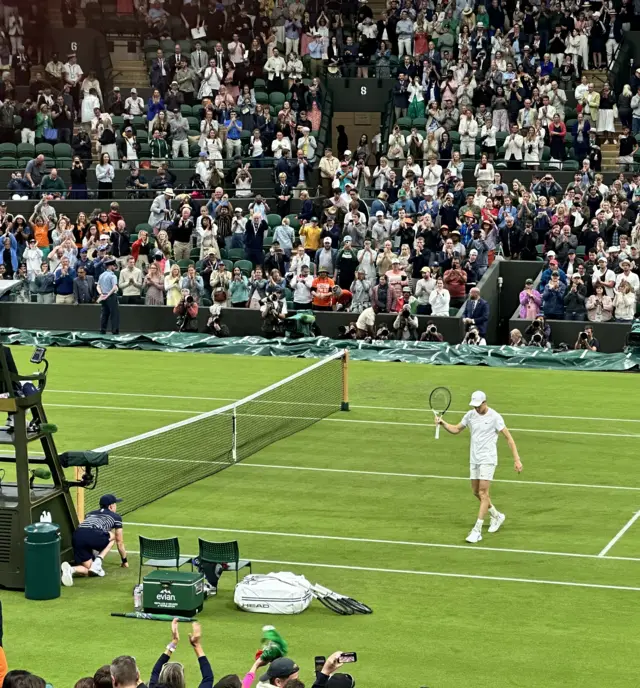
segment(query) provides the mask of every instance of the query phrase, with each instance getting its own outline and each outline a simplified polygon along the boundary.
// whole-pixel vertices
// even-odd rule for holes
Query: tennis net
[[[348,405],[346,395],[347,355],[342,350],[268,387],[229,405],[98,449],[109,452],[109,465],[100,469],[97,489],[85,492],[85,511],[98,508],[99,495],[112,492],[123,500],[119,513],[131,512],[189,484],[210,476],[256,453],[261,449],[308,427]]]

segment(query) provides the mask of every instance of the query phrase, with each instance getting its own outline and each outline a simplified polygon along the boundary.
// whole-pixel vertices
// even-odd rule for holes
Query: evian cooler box
[[[204,598],[204,574],[197,572],[183,572],[171,570],[157,570],[145,576],[143,580],[143,608],[145,612],[172,614],[183,616],[193,616],[202,610]]]

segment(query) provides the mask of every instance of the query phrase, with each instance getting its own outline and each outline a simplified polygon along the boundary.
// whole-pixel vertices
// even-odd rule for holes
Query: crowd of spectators
[[[75,684],[75,688],[185,688],[186,682],[184,665],[172,658],[179,649],[181,639],[178,621],[174,620],[171,625],[171,632],[169,641],[151,670],[147,681],[134,656],[125,655],[117,656],[112,662],[97,669],[93,675],[80,678]],[[203,647],[201,624],[196,622],[192,624],[187,640],[195,655],[201,678],[199,688],[250,688],[255,685],[263,687],[274,686],[281,688],[305,688],[305,683],[300,679],[301,669],[293,659],[283,656],[268,662],[260,658],[261,652],[256,653],[257,658],[252,658],[249,670],[241,677],[236,674],[229,674],[215,680],[211,663]],[[14,668],[11,663],[11,653],[6,657],[3,646],[2,608],[0,604],[0,688],[44,688],[50,684],[43,678],[26,670]],[[343,672],[344,665],[341,659],[342,652],[338,651],[329,656],[322,665],[317,667],[313,681],[306,684],[318,688],[355,688],[355,680],[351,675]]]
[[[581,72],[610,62],[630,20],[627,3],[610,12],[608,7],[509,7],[494,0],[490,6],[418,7],[393,0],[377,22],[366,1],[338,10],[293,3],[268,7],[185,4],[177,14],[160,3],[135,5],[158,44],[149,60],[152,94],[146,103],[133,86],[126,97],[117,87],[105,94],[95,73],[86,74],[72,53],[62,62],[54,53],[31,82],[33,122],[21,109],[21,144],[48,142],[69,147],[69,165],[53,169],[45,153],[35,154],[8,182],[12,198],[37,200],[29,219],[0,207],[4,249],[0,277],[19,279],[15,300],[67,304],[96,302],[96,284],[108,260],[117,259],[121,303],[172,306],[183,319],[199,306],[254,308],[282,319],[292,310],[325,310],[443,316],[457,314],[494,259],[542,260],[543,273],[533,297],[520,296],[525,317],[631,321],[635,316],[638,293],[640,176],[621,174],[610,186],[603,183],[601,143],[617,136],[621,163],[631,170],[638,146],[632,132],[640,128],[640,68],[617,99],[605,84],[600,95]],[[387,142],[362,136],[352,152],[340,126],[334,151],[317,146],[325,91],[322,78],[375,75],[398,74],[393,93],[396,122]],[[114,181],[118,167],[128,168],[125,195],[150,201],[148,222],[134,225],[120,212]],[[266,198],[252,190],[252,171],[265,165],[273,167],[273,192]],[[189,184],[177,189],[174,159],[195,158]],[[67,217],[62,200],[96,198],[99,206]],[[552,177],[553,166],[568,168],[567,155],[577,168],[573,181],[564,188]],[[502,150],[509,166],[522,168],[522,182],[503,183],[500,170]],[[464,185],[472,171],[476,185]],[[617,117],[625,127],[615,135]],[[481,341],[487,324],[476,328]],[[13,105],[6,98],[0,111]]]

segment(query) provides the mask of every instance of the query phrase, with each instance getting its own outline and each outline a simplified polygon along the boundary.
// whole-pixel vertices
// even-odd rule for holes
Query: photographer
[[[486,346],[486,340],[481,336],[477,327],[471,325],[468,329],[463,340],[462,344],[481,346]]]
[[[599,351],[600,347],[599,341],[593,336],[593,330],[591,326],[587,325],[582,332],[580,332],[574,346],[574,350],[584,350]]]
[[[337,339],[342,340],[354,340],[358,338],[357,333],[357,328],[355,323],[352,322],[347,325],[342,325],[338,327],[338,332]]]
[[[586,307],[587,289],[582,280],[580,274],[574,273],[571,277],[570,285],[564,296],[565,320],[581,321],[586,319]]]
[[[221,322],[222,314],[222,308],[217,304],[213,304],[209,309],[210,315],[205,330],[207,333],[220,338],[230,336],[230,332],[227,326]]]
[[[173,313],[177,316],[177,326],[179,332],[198,332],[198,305],[188,289],[183,289],[181,300],[174,306]]]
[[[283,322],[287,315],[287,309],[286,302],[280,298],[278,293],[276,292],[270,294],[262,300],[260,309],[262,320],[262,328],[263,336],[268,339],[275,338],[284,334],[284,326]]]
[[[546,323],[543,315],[539,315],[525,331],[524,336],[529,346],[535,346],[543,348],[550,348],[551,332],[550,326]]]
[[[396,339],[402,341],[413,340],[417,340],[418,318],[412,314],[409,305],[404,305],[394,321],[393,327],[396,332]]]
[[[425,331],[421,334],[420,341],[423,342],[443,342],[444,340],[443,335],[437,331],[437,327],[432,321],[428,321]]]

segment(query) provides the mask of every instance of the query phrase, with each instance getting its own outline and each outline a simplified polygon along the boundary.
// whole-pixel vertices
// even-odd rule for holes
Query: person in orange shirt
[[[312,217],[309,222],[304,225],[300,230],[299,234],[303,240],[305,252],[314,260],[316,251],[321,247],[320,238],[322,230],[318,225],[318,217]]]
[[[311,287],[312,303],[313,310],[326,311],[331,311],[333,303],[333,289],[335,285],[334,281],[328,275],[326,267],[322,266],[318,268],[318,276],[314,279]]]
[[[40,215],[35,216],[32,222],[30,219],[29,222],[33,231],[33,235],[39,248],[48,248],[51,241],[49,238],[49,223]]]

